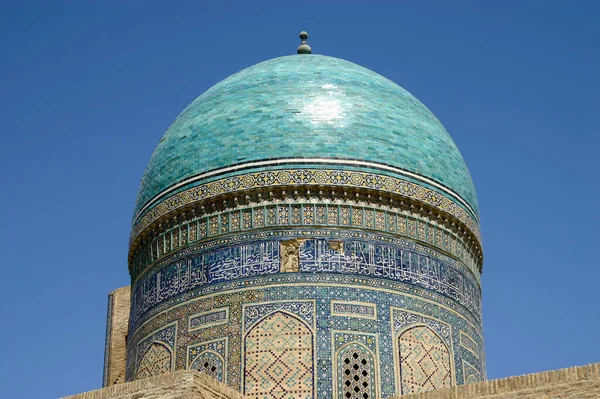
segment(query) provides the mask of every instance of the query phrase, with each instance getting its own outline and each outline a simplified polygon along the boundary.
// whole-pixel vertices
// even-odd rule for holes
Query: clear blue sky
[[[94,389],[101,386],[107,292],[128,283],[126,260],[129,229],[136,192],[145,166],[164,131],[184,107],[213,84],[239,70],[263,60],[296,52],[299,31],[308,30],[313,52],[348,59],[392,79],[419,98],[438,116],[458,145],[472,173],[480,200],[485,256],[483,280],[485,336],[489,379],[600,362],[599,217],[600,1],[525,1],[393,2],[260,2],[205,2],[97,1],[93,2],[5,1],[0,4],[0,179],[1,328],[0,395],[6,398],[52,398]]]

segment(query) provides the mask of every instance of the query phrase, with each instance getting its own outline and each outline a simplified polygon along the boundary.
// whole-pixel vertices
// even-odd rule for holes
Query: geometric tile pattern
[[[245,379],[245,351],[250,348],[244,344],[254,328],[278,312],[293,317],[310,332],[312,353],[306,360],[311,368],[312,398],[338,398],[343,389],[339,384],[338,351],[347,345],[360,345],[375,358],[368,377],[373,378],[376,398],[390,397],[402,392],[398,339],[400,334],[412,327],[425,325],[437,334],[449,351],[452,385],[476,378],[460,362],[466,359],[485,378],[480,312],[455,298],[470,298],[461,290],[465,283],[456,273],[440,273],[446,265],[471,279],[468,283],[477,285],[475,293],[479,302],[479,284],[465,265],[455,257],[407,237],[349,228],[338,229],[295,226],[243,232],[208,240],[171,253],[152,267],[151,273],[134,282],[128,351],[127,381],[134,379],[137,371],[136,352],[140,359],[151,342],[162,342],[173,351],[173,370],[189,369],[203,352],[215,353],[222,357],[222,377],[226,384],[242,392],[251,388],[252,379]],[[299,238],[299,272],[279,272],[279,241]],[[277,370],[279,374],[270,373],[266,384],[283,385],[293,394],[293,378],[280,382],[275,377],[286,379],[285,362],[269,363],[264,357],[262,370]],[[464,347],[466,341],[461,332],[468,335],[479,348],[480,359]],[[208,283],[211,269],[232,277]],[[290,202],[287,217],[304,220],[303,214],[294,212],[294,204]],[[267,211],[248,215],[248,220],[270,219]],[[208,371],[219,373],[218,361],[206,362]],[[209,341],[224,342],[223,349],[207,347]],[[376,223],[377,212],[370,221],[364,212],[363,224]],[[273,273],[263,273],[276,263],[278,269]],[[312,215],[316,221],[320,214],[316,211]],[[275,396],[283,391],[272,391]],[[339,222],[344,215],[338,213]]]
[[[380,389],[376,397],[389,397],[401,393],[398,342],[398,335],[413,325],[426,325],[436,332],[448,348],[455,348],[452,361],[458,365],[452,372],[453,383],[462,384],[464,380],[461,358],[465,358],[484,376],[484,359],[478,359],[460,346],[459,337],[460,331],[464,331],[482,348],[483,340],[479,321],[454,301],[415,286],[370,277],[327,274],[280,273],[274,275],[244,280],[240,283],[210,285],[164,303],[144,319],[144,325],[134,326],[129,339],[131,347],[148,336],[153,338],[152,332],[174,322],[186,327],[190,315],[225,307],[229,307],[229,323],[195,331],[179,330],[175,370],[185,369],[194,360],[192,355],[186,361],[186,348],[212,340],[229,339],[229,350],[224,353],[227,385],[244,392],[243,375],[243,342],[247,332],[271,314],[278,311],[294,315],[315,332],[314,355],[315,367],[313,371],[319,383],[314,385],[316,398],[338,398],[339,388],[332,382],[338,380],[333,374],[338,374],[334,356],[342,346],[355,342],[361,344],[379,357],[374,374],[376,388]],[[333,301],[341,302],[377,304],[377,320],[331,314]],[[127,380],[133,380],[135,368],[129,365]]]
[[[332,330],[332,349],[337,353],[346,346],[351,345],[360,345],[368,351],[375,353],[379,350],[377,334],[369,333],[358,331],[346,331]],[[378,362],[376,358],[372,364],[377,365]],[[373,370],[377,370],[376,366]],[[333,320],[338,320],[337,318]]]
[[[391,309],[392,317],[392,324],[395,335],[406,330],[410,327],[418,325],[424,325],[428,327],[437,334],[440,339],[445,343],[447,347],[452,348],[453,344],[452,326],[451,324],[441,320],[437,317],[410,311],[409,310],[394,307]]]
[[[169,349],[163,343],[153,342],[148,348],[140,361],[136,375],[136,379],[140,379],[163,374],[167,373],[171,371],[172,355]]]
[[[375,399],[373,369],[374,360],[371,354],[360,345],[351,345],[344,348],[338,352],[337,361],[341,385],[341,389],[339,395],[339,399],[350,399],[354,398],[361,399]]]
[[[135,372],[136,378],[142,378],[139,376],[150,376],[157,375],[172,371],[173,367],[173,353],[177,336],[177,323],[171,323],[149,334],[136,345],[135,355],[128,353],[128,362],[137,359]],[[152,362],[156,363],[154,366]]]
[[[401,384],[402,394],[415,393],[452,386],[452,381],[450,355],[448,348],[436,333],[426,326],[419,326],[408,329],[398,339],[399,354],[400,360]]]
[[[341,188],[346,187],[379,190],[384,190],[408,198],[419,200],[456,218],[466,225],[480,242],[481,234],[477,220],[462,206],[433,190],[406,180],[373,173],[337,170],[319,169],[303,169],[291,170],[275,170],[245,174],[226,178],[195,187],[174,195],[165,200],[153,208],[141,218],[138,217],[131,231],[131,242],[135,239],[145,228],[165,214],[192,203],[205,200],[216,195],[263,187],[270,187],[282,185],[312,185],[321,186],[325,185]]]
[[[136,353],[138,359],[138,363],[140,357],[153,342],[157,342],[165,344],[171,351],[174,349],[177,336],[177,323],[170,323],[167,325],[161,326],[161,328],[157,330],[152,331],[149,335],[146,336],[137,344]]]
[[[218,355],[212,352],[205,351],[198,356],[191,365],[191,369],[194,369],[203,372],[221,382],[223,382],[223,359]]]
[[[250,398],[273,399],[307,399],[313,397],[313,334],[309,327],[299,319],[292,315],[281,311],[276,311],[263,319],[248,332],[245,339],[244,395]]]
[[[188,369],[195,356],[192,349],[197,349],[196,354],[209,350],[217,353],[225,359],[224,367],[228,369],[224,376],[226,383],[237,390],[241,390],[242,370],[243,337],[241,333],[241,323],[242,305],[246,303],[260,302],[265,294],[259,290],[239,290],[235,291],[227,290],[222,286],[217,285],[212,287],[219,289],[219,295],[207,298],[199,296],[197,292],[191,292],[176,299],[186,301],[185,306],[176,306],[172,309],[173,302],[165,304],[167,310],[149,319],[142,326],[131,326],[128,343],[128,360],[126,380],[131,382],[135,377],[135,361],[129,362],[130,359],[135,359],[136,353],[142,353],[147,341],[155,339],[169,344],[173,341],[174,365],[173,370],[183,370]],[[228,308],[229,320],[227,324],[218,325],[203,329],[188,331],[186,327],[188,323],[189,316],[220,308]],[[174,333],[178,338],[170,340],[165,332]],[[175,331],[175,326],[182,326]]]
[[[226,383],[227,360],[228,352],[227,348],[228,342],[228,338],[222,338],[200,343],[188,347],[188,351],[187,369],[195,369],[203,372],[211,376],[221,382]]]

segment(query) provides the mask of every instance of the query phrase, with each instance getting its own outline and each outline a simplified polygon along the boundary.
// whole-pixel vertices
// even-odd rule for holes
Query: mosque
[[[299,399],[371,399],[388,398],[486,381],[486,370],[481,311],[483,257],[477,196],[469,171],[453,140],[432,112],[407,91],[381,75],[345,60],[312,54],[304,31],[296,54],[268,60],[243,70],[214,85],[184,109],[162,137],[144,173],[135,204],[128,258],[131,286],[112,291],[109,300],[103,386],[113,394],[76,395],[81,398],[148,397]],[[204,396],[131,396],[116,394],[117,385],[145,391],[161,385],[161,377],[182,375],[199,375],[207,385]]]

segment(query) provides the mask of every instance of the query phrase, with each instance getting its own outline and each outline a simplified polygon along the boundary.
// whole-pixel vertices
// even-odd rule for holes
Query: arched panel
[[[244,371],[244,395],[249,398],[272,399],[308,399],[313,398],[314,387],[313,342],[313,334],[309,327],[293,315],[279,311],[267,316],[250,330],[245,338]]]
[[[375,388],[375,362],[371,353],[361,345],[357,344],[351,344],[340,349],[337,354],[336,358],[338,373],[338,381],[334,381],[338,386],[338,399],[376,399]]]
[[[398,337],[402,394],[415,393],[452,386],[451,354],[447,347],[438,335],[427,326],[417,326],[407,330]]]
[[[153,342],[147,349],[139,363],[136,375],[136,380],[167,373],[171,371],[172,359],[171,351],[163,344],[158,342]]]
[[[207,351],[200,354],[194,361],[191,366],[191,368],[202,372],[214,378],[220,382],[224,382],[223,379],[223,373],[224,369],[223,360],[220,356],[215,353]]]

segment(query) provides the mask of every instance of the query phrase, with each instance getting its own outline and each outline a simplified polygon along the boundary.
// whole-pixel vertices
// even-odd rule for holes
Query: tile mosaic
[[[483,262],[477,200],[469,172],[455,144],[434,115],[408,92],[381,76],[348,62],[326,56],[282,57],[250,67],[218,83],[189,105],[169,128],[152,157],[139,190],[130,239],[129,266],[132,288],[127,347],[126,381],[188,368],[200,370],[252,398],[272,399],[291,398],[373,399],[485,380],[485,358],[482,332],[480,275]],[[300,81],[305,90],[297,91]]]
[[[380,75],[347,61],[319,55],[303,56],[296,55],[273,59],[240,71],[209,89],[183,111],[161,139],[144,175],[136,206],[138,210],[150,199],[173,184],[210,170],[256,160],[301,156],[330,157],[376,161],[384,160],[388,164],[428,177],[456,191],[476,209],[477,201],[469,173],[461,156],[453,141],[435,116],[419,101],[399,86]],[[303,82],[303,90],[297,91],[299,81]],[[232,142],[245,145],[232,146]]]
[[[362,205],[344,206],[338,202],[337,204],[326,204],[322,207],[316,206],[321,209],[323,225],[361,228],[363,215],[371,217],[364,225],[365,228],[387,232],[396,230],[396,225],[391,226],[392,221],[404,224],[397,229],[403,232],[405,223],[408,219],[409,227],[408,234],[440,250],[449,251],[456,256],[471,269],[476,278],[479,279],[479,259],[473,254],[473,247],[455,232],[438,225],[433,221],[424,220],[418,216],[406,216],[398,209],[377,210],[373,207]],[[287,216],[291,206],[299,212],[312,217],[302,219],[305,226],[314,226],[318,225],[313,217],[315,204],[306,202],[301,204],[287,203],[272,205],[260,204],[251,207],[222,212],[215,216],[200,216],[201,226],[214,223],[207,236],[218,236],[238,231],[240,213],[244,214],[247,221],[244,225],[243,230],[255,229],[264,227],[264,212],[271,214],[269,223],[278,226],[288,226],[292,224]],[[175,250],[179,249],[174,242],[171,246],[162,245],[161,254],[152,250],[153,246],[160,245],[164,240],[159,243],[152,242],[139,248],[133,260],[133,267],[131,271],[133,280],[162,258],[169,256]],[[199,220],[195,219],[190,221],[184,221],[178,226],[168,229],[158,236],[156,240],[163,236],[172,236],[177,230],[194,230]],[[190,241],[179,241],[180,248],[194,242],[190,237]],[[358,226],[347,226],[351,218],[354,222],[361,221]],[[375,226],[373,220],[376,213],[381,221]],[[337,214],[342,214],[343,224],[338,222]],[[454,245],[450,246],[447,236],[451,236]],[[331,215],[326,222],[324,216],[327,211]],[[274,217],[278,212],[281,216],[277,222]],[[416,233],[418,223],[420,233],[418,237]],[[219,220],[228,222],[219,226]],[[386,228],[384,221],[387,217],[388,223]],[[301,218],[297,216],[295,226]]]
[[[361,342],[374,353],[383,397],[392,396],[401,380],[401,369],[393,365],[401,363],[397,341],[402,332],[415,326],[426,326],[438,336],[449,349],[452,364],[460,364],[461,359],[465,359],[483,375],[483,363],[460,345],[461,332],[466,333],[481,345],[482,337],[480,324],[459,307],[452,308],[452,301],[445,303],[438,297],[425,295],[425,291],[392,289],[381,284],[378,279],[362,278],[348,279],[341,276],[327,275],[286,274],[284,279],[267,280],[260,277],[239,286],[229,286],[223,283],[210,286],[211,290],[185,298],[173,299],[160,311],[149,318],[132,332],[131,340],[134,344],[141,337],[153,336],[153,331],[168,323],[186,323],[188,318],[202,309],[216,308],[225,304],[230,308],[230,325],[223,325],[198,331],[187,331],[181,328],[178,334],[178,361],[175,369],[185,368],[187,354],[183,346],[226,337],[235,344],[230,345],[227,358],[232,362],[228,365],[226,383],[237,389],[242,389],[243,359],[246,332],[251,330],[263,320],[276,313],[291,315],[306,326],[315,339],[315,350],[314,371],[317,376],[316,397],[331,397],[333,393],[333,366],[331,360],[323,363],[318,359],[329,360],[336,349],[331,343],[332,331],[346,331],[349,335],[365,336],[364,340],[353,337],[354,341]],[[332,302],[349,304],[356,303],[378,303],[377,321],[332,313]],[[462,367],[452,371],[452,383],[462,383],[464,377]],[[135,370],[131,369],[128,375],[133,375]]]

